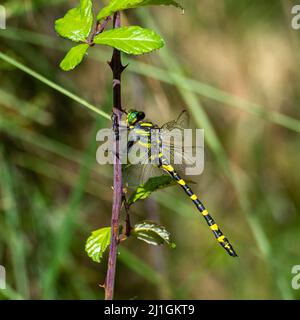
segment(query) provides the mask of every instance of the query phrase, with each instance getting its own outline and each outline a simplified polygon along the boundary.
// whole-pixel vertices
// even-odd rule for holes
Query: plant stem
[[[94,37],[99,34],[103,32],[105,29],[108,23],[111,19],[110,15],[109,17],[105,18],[105,19],[102,23],[98,22],[95,26],[93,32],[92,32],[87,40],[87,42],[90,46],[94,46],[95,45],[94,41]]]
[[[122,114],[121,91],[121,75],[124,69],[121,62],[121,55],[119,50],[114,49],[111,61],[109,63],[113,73],[113,127],[115,132],[114,153],[114,177],[113,200],[111,224],[111,239],[107,273],[105,284],[105,300],[112,300],[114,295],[114,290],[116,267],[117,251],[120,215],[123,191],[122,188],[122,169],[119,157],[119,124],[121,120]],[[118,12],[114,14],[113,22],[114,28],[120,28],[120,13]]]

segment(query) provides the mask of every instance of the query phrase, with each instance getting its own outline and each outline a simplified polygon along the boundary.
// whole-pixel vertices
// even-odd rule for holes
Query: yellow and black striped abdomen
[[[197,197],[191,189],[186,183],[178,174],[175,170],[172,165],[171,166],[161,152],[159,155],[161,162],[161,167],[172,176],[175,181],[182,187],[187,195],[188,195],[195,205],[206,221],[208,225],[212,231],[218,242],[228,253],[231,256],[236,257],[237,255],[235,251],[229,241],[224,235],[216,223],[202,203]]]

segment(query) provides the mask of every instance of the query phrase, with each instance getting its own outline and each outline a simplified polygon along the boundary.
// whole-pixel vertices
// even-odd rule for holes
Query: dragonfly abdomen
[[[224,235],[218,226],[215,221],[208,212],[208,211],[189,186],[179,175],[171,164],[169,164],[167,159],[161,152],[159,155],[160,159],[161,167],[171,175],[174,180],[180,185],[193,202],[206,221],[218,242],[228,253],[231,256],[235,257],[237,255],[229,241]]]

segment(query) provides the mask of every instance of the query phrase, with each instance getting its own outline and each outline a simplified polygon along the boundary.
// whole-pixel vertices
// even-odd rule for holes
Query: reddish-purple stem
[[[119,230],[119,224],[123,190],[122,189],[122,178],[121,163],[118,155],[119,153],[119,141],[116,137],[114,144],[114,177],[113,200],[111,224],[111,240],[106,279],[105,284],[105,300],[112,300],[114,295],[114,291],[116,268],[117,251]],[[118,137],[119,131],[119,124],[121,120],[122,114],[121,91],[121,75],[124,69],[121,62],[121,55],[119,50],[114,49],[111,61],[109,63],[113,73],[113,124],[115,132],[115,136]],[[114,28],[120,28],[120,13],[118,12],[114,14],[113,22]]]
[[[106,17],[104,21],[102,23],[98,22],[97,23],[94,28],[92,32],[87,40],[87,42],[90,46],[94,46],[95,45],[94,41],[94,37],[99,34],[103,32],[105,29],[108,23],[111,19],[110,15],[109,17]]]

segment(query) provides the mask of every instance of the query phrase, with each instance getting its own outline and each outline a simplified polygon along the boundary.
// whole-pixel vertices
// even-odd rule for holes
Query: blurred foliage
[[[123,18],[124,24],[142,24],[159,32],[166,41],[166,47],[159,52],[136,58],[123,57],[124,63],[131,62],[124,75],[123,98],[125,108],[135,107],[144,110],[149,118],[159,124],[175,119],[182,109],[189,109],[194,127],[205,128],[206,154],[205,170],[193,188],[209,209],[237,250],[239,259],[230,259],[217,244],[180,188],[172,187],[153,193],[150,199],[139,203],[131,211],[133,223],[144,219],[158,221],[170,231],[177,245],[175,250],[153,247],[130,238],[119,247],[116,298],[131,299],[162,298],[185,299],[267,299],[300,298],[300,291],[291,289],[292,267],[300,263],[299,246],[300,209],[298,164],[300,160],[299,136],[300,130],[299,91],[300,79],[299,32],[290,28],[292,1],[191,0],[183,2],[186,14],[182,15],[176,9],[162,8],[129,10]],[[96,131],[110,125],[110,120],[79,106],[97,107],[109,115],[111,108],[111,73],[106,63],[112,53],[109,48],[96,49],[78,69],[67,74],[59,69],[58,64],[70,47],[55,34],[53,22],[78,2],[62,0],[6,0],[4,4],[8,12],[7,30],[0,30],[0,51],[56,84],[58,88],[0,59],[0,166],[0,263],[6,267],[8,290],[0,290],[0,297],[4,299],[103,299],[103,290],[98,286],[104,282],[106,267],[106,256],[100,265],[90,261],[84,250],[85,241],[91,231],[110,224],[112,189],[112,167],[96,165]]]

